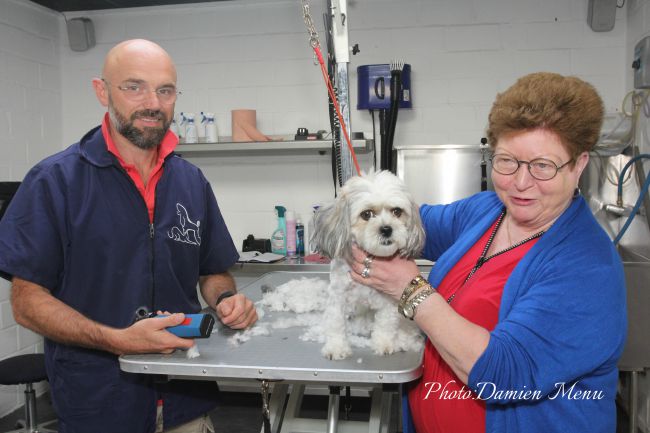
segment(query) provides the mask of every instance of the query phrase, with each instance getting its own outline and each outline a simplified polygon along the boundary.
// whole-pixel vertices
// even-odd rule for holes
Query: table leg
[[[339,408],[340,402],[340,386],[329,386],[329,402],[328,406],[327,427],[327,433],[336,433],[338,429]]]
[[[368,433],[387,433],[388,431],[391,412],[392,396],[393,393],[380,387],[373,387],[371,394],[371,407],[369,417]]]
[[[273,385],[273,387],[269,404],[269,413],[271,432],[276,433],[280,431],[279,429],[284,416],[285,404],[289,386],[288,384],[278,382]],[[261,433],[264,433],[264,428],[262,425]]]
[[[638,372],[633,370],[630,373],[629,405],[629,433],[637,433],[637,424],[638,402]]]

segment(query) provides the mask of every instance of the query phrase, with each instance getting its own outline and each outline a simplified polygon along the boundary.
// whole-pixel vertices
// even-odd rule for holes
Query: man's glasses
[[[177,95],[182,93],[173,86],[165,86],[152,90],[147,84],[135,82],[126,82],[120,85],[113,85],[105,79],[101,78],[103,82],[108,85],[116,88],[123,92],[124,96],[132,102],[142,102],[151,92],[155,93],[161,104],[168,105],[172,104],[177,100]]]
[[[504,175],[512,175],[516,173],[522,164],[527,164],[529,172],[533,178],[544,181],[546,180],[550,180],[556,176],[558,171],[567,165],[573,162],[574,158],[559,166],[551,160],[540,158],[529,161],[518,160],[508,155],[497,154],[492,156],[490,159],[493,169],[498,173]]]

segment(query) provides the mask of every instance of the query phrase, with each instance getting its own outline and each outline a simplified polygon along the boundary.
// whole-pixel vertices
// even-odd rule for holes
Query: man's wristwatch
[[[398,310],[404,317],[413,321],[418,305],[431,295],[437,291],[430,286],[428,286],[419,292],[413,297],[409,300],[405,302],[398,305]]]
[[[215,304],[215,307],[219,305],[220,302],[227,298],[235,295],[236,293],[233,291],[228,290],[223,292],[222,292],[218,297]]]

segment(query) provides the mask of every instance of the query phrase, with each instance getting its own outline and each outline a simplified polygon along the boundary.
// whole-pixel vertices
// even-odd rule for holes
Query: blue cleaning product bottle
[[[273,233],[271,237],[271,248],[273,253],[278,254],[285,255],[287,254],[286,233],[286,225],[285,216],[286,208],[279,205],[275,207],[278,217],[278,227]]]
[[[296,220],[296,252],[298,256],[305,256],[304,231],[304,226],[299,216]]]

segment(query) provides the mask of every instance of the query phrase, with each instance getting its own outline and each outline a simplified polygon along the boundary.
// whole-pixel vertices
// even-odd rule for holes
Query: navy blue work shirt
[[[165,160],[163,174],[156,188],[154,223],[150,223],[144,199],[114,156],[108,152],[100,127],[87,133],[79,142],[39,163],[28,173],[0,223],[0,275],[8,279],[15,276],[47,288],[52,295],[92,320],[116,328],[125,328],[132,324],[138,308],[175,312],[196,313],[201,309],[196,290],[199,276],[226,272],[237,260],[238,254],[224,222],[210,185],[199,169],[172,152]],[[45,339],[46,364],[54,406],[59,418],[59,431],[81,433],[149,433],[154,431],[156,402],[161,397],[164,401],[164,425],[170,427],[191,420],[215,407],[218,390],[215,382],[173,381],[163,384],[154,383],[150,376],[121,372],[116,356],[111,353],[66,345]]]

